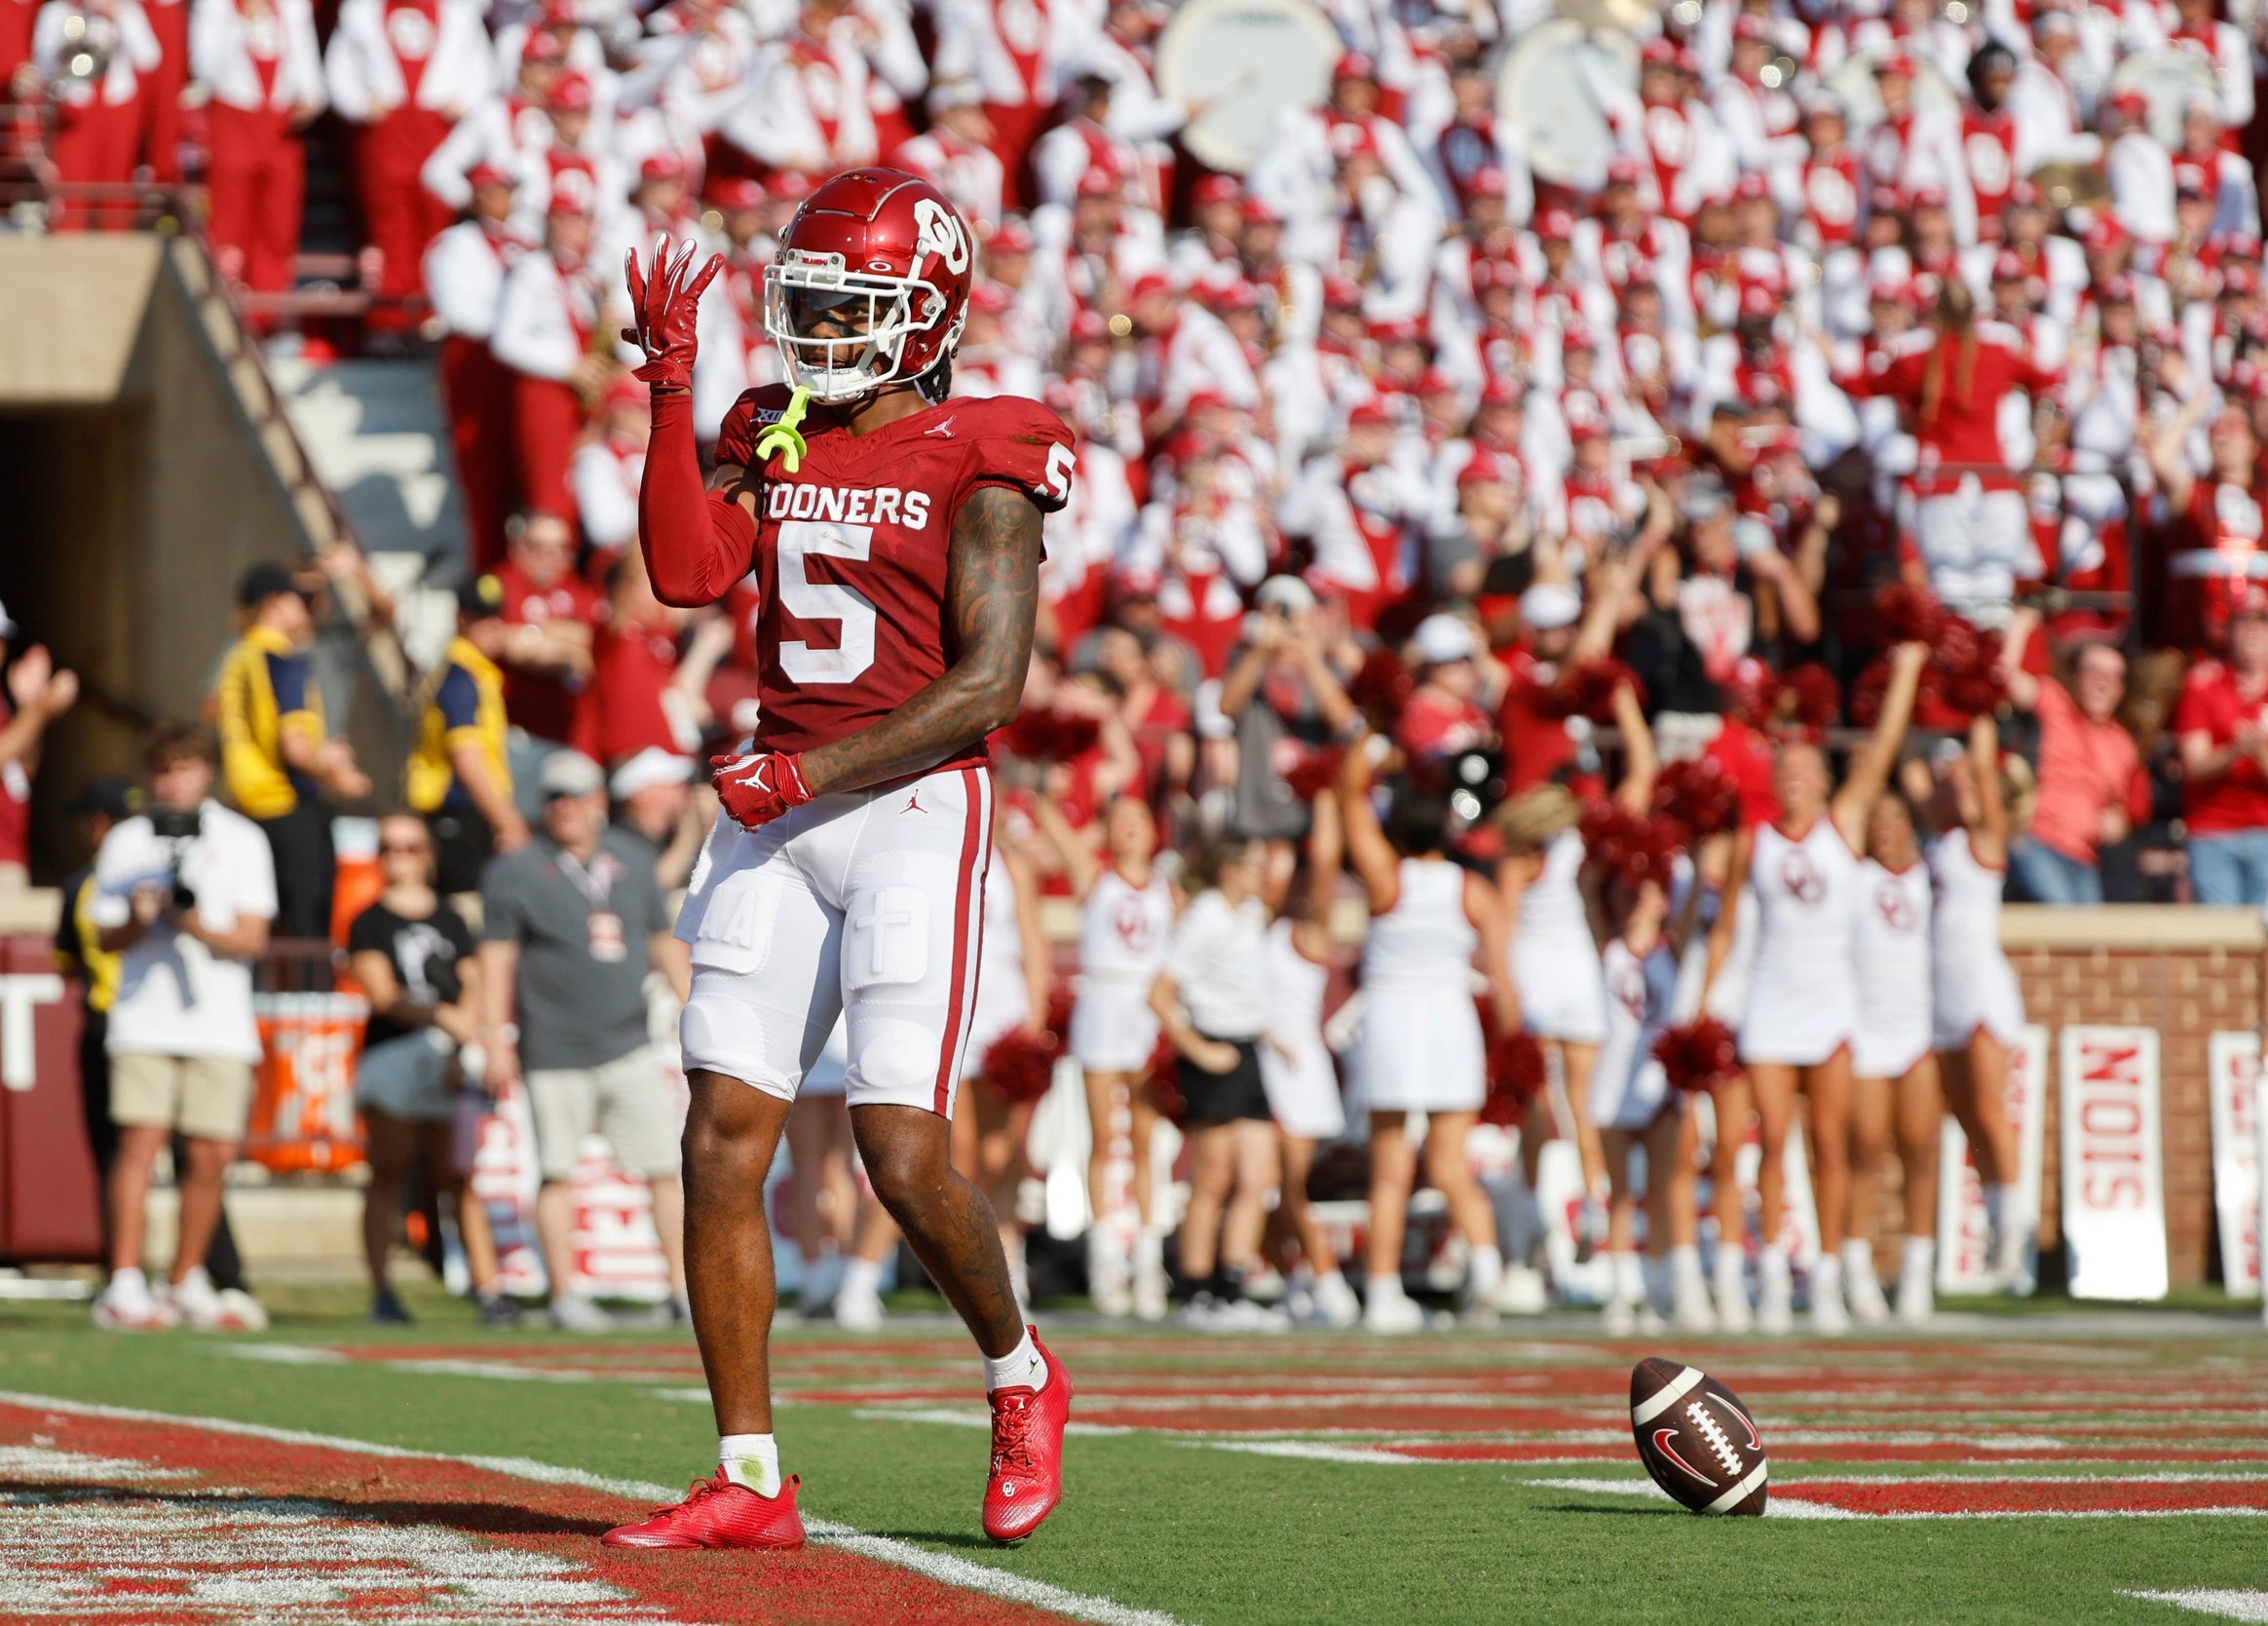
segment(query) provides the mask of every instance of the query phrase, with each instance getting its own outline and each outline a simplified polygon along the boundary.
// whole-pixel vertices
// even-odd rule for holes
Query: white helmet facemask
[[[908,337],[930,330],[949,305],[944,293],[926,281],[848,270],[839,254],[789,249],[764,273],[764,325],[782,357],[792,381],[822,402],[852,400],[901,377],[901,357]],[[959,321],[942,348],[948,354],[959,337]]]

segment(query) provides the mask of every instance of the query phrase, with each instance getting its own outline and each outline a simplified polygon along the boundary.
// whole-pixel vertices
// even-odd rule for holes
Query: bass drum
[[[1170,99],[1207,104],[1180,132],[1186,150],[1211,170],[1240,175],[1248,172],[1264,149],[1277,111],[1286,107],[1314,108],[1326,101],[1333,68],[1343,49],[1339,34],[1321,10],[1304,0],[1191,0],[1176,13],[1159,37],[1153,61],[1159,93]]]
[[[1583,64],[1635,92],[1639,76],[1639,46],[1629,32],[1588,29],[1572,19],[1557,18],[1535,26],[1506,59],[1496,86],[1496,114],[1518,132],[1534,174],[1549,182],[1590,191],[1603,184],[1615,142],[1607,117],[1589,89]]]
[[[2111,76],[2110,85],[2113,95],[2132,90],[2140,92],[2149,103],[2147,126],[2152,137],[2171,152],[2181,151],[2183,108],[2190,96],[2202,95],[2211,103],[2218,103],[2219,88],[2211,65],[2193,50],[2168,47],[2138,53],[2124,59]]]
[[[1884,108],[1876,86],[1875,56],[1855,54],[1848,57],[1825,77],[1825,87],[1841,99],[1847,109],[1849,124],[1855,132],[1881,122]],[[1926,57],[1915,57],[1912,97],[1916,110],[1930,115],[1944,114],[1958,120],[1963,102],[1963,93]]]

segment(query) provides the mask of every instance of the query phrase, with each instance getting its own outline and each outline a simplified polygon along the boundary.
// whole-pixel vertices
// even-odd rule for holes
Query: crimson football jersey
[[[1030,399],[1011,397],[949,399],[861,435],[809,418],[802,426],[808,448],[792,475],[775,456],[759,466],[752,448],[790,401],[788,387],[774,384],[745,393],[727,415],[718,437],[717,461],[760,470],[758,536],[752,564],[760,593],[756,639],[761,713],[757,748],[799,753],[834,741],[874,723],[944,674],[958,653],[946,602],[951,527],[970,493],[991,485],[1021,491],[1047,513],[1068,501],[1075,461],[1072,435],[1053,412]],[[979,737],[938,766],[984,762],[986,742]]]

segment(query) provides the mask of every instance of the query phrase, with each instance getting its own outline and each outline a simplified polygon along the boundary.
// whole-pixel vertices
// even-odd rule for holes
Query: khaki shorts
[[[233,1143],[243,1140],[253,1092],[253,1071],[250,1064],[236,1059],[199,1056],[178,1057],[140,1052],[118,1052],[111,1057],[110,1116],[117,1125],[173,1128],[193,1138]]]
[[[595,1130],[609,1142],[617,1164],[629,1177],[650,1179],[679,1172],[679,1119],[663,1080],[660,1055],[650,1046],[642,1046],[621,1058],[594,1068],[529,1071],[524,1079],[535,1128],[541,1174],[547,1182],[572,1179],[584,1138]]]

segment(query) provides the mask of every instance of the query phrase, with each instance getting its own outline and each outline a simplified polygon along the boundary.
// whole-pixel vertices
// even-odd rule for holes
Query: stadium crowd
[[[1763,946],[1737,950],[1709,885],[1821,811],[1890,876],[1910,876],[1921,824],[1968,956],[1999,892],[2038,902],[2268,900],[2268,501],[2253,37],[2210,0],[1857,5],[1686,0],[1645,22],[1628,77],[1603,53],[1569,55],[1611,135],[1578,177],[1542,175],[1496,100],[1497,73],[1545,10],[1326,4],[1343,45],[1321,106],[1283,109],[1247,174],[1206,171],[1175,138],[1205,107],[1161,95],[1150,64],[1172,9],[1151,0],[673,0],[655,8],[348,0],[320,21],[305,0],[7,0],[0,68],[52,105],[54,169],[63,181],[201,172],[223,266],[255,292],[289,285],[306,130],[323,107],[352,125],[376,331],[433,337],[470,528],[459,633],[434,673],[404,799],[430,825],[442,893],[477,890],[484,863],[543,836],[543,763],[569,750],[594,762],[673,889],[715,812],[694,764],[745,728],[754,686],[750,597],[689,615],[655,599],[635,545],[646,403],[618,345],[624,248],[697,240],[727,256],[703,305],[696,417],[709,434],[741,390],[781,376],[760,318],[767,254],[815,176],[880,160],[928,175],[975,224],[982,265],[952,389],[1039,397],[1077,431],[1074,500],[1048,522],[1040,634],[1022,719],[997,739],[1006,889],[1139,919],[1141,1008],[1079,1019],[1111,952],[1092,924],[1071,1022],[1052,1009],[1041,941],[1006,916],[1021,1025],[1081,1046],[1098,1123],[1130,1088],[1138,1209],[1146,1221],[1154,1022],[1225,1110],[1198,1114],[1181,1276],[1220,1299],[1258,1262],[1264,1195],[1341,1127],[1256,1095],[1258,1072],[1332,1070],[1244,975],[1265,963],[1304,988],[1337,897],[1379,916],[1362,946],[1368,1045],[1386,999],[1488,944],[1499,1096],[1531,1070],[1502,1044],[1523,1024],[1550,1049],[1554,1132],[1581,1142],[1597,1244],[1629,1238],[1619,1153],[1697,1114],[1592,1122],[1581,1078],[1617,1043],[1617,1097],[1705,989],[1739,1038],[1763,1139],[1767,1210],[1796,1085],[1808,1089],[1827,1259],[1844,1259],[1833,1179],[1920,1145],[1872,1083],[1906,1087],[1918,1057],[1820,1089],[1810,1037],[1758,1034],[1721,975],[1744,953],[1790,953],[1758,888]],[[239,806],[270,828],[284,916],[328,923],[328,846],[297,813],[368,793],[288,672],[310,584],[264,582],[246,608],[276,647],[250,672]],[[1442,1101],[1372,1092],[1372,1316],[1395,1322],[1398,1242],[1379,1221],[1416,1176],[1403,1112],[1434,1117],[1424,1164],[1465,1234],[1481,1302],[1525,1305],[1537,1236],[1495,1238],[1454,1156],[1455,1114],[1481,1112],[1482,1032],[1409,1003],[1392,1031],[1473,1043],[1424,1070],[1463,1080]],[[2009,1033],[1999,1004],[1935,1044],[1974,1143],[2005,1132],[1975,1116]],[[1163,1242],[1146,1226],[1092,1260],[1106,1302],[1160,1308]],[[970,1157],[1012,1184],[1018,1103],[996,1092],[970,1120]],[[2126,67],[2167,63],[2186,88],[2161,108]],[[46,668],[13,687],[19,719],[56,711]],[[1681,982],[1656,950],[1711,941],[1724,937]],[[886,1250],[832,1204],[847,1260]],[[1382,827],[1371,813],[1373,770],[1398,785]],[[1318,1245],[1292,1202],[1268,1230]],[[1758,1309],[1782,1315],[1766,1248]],[[1850,760],[1839,793],[1812,740]],[[1691,1231],[1662,1208],[1648,1241]],[[1420,896],[1438,919],[1388,928]]]

